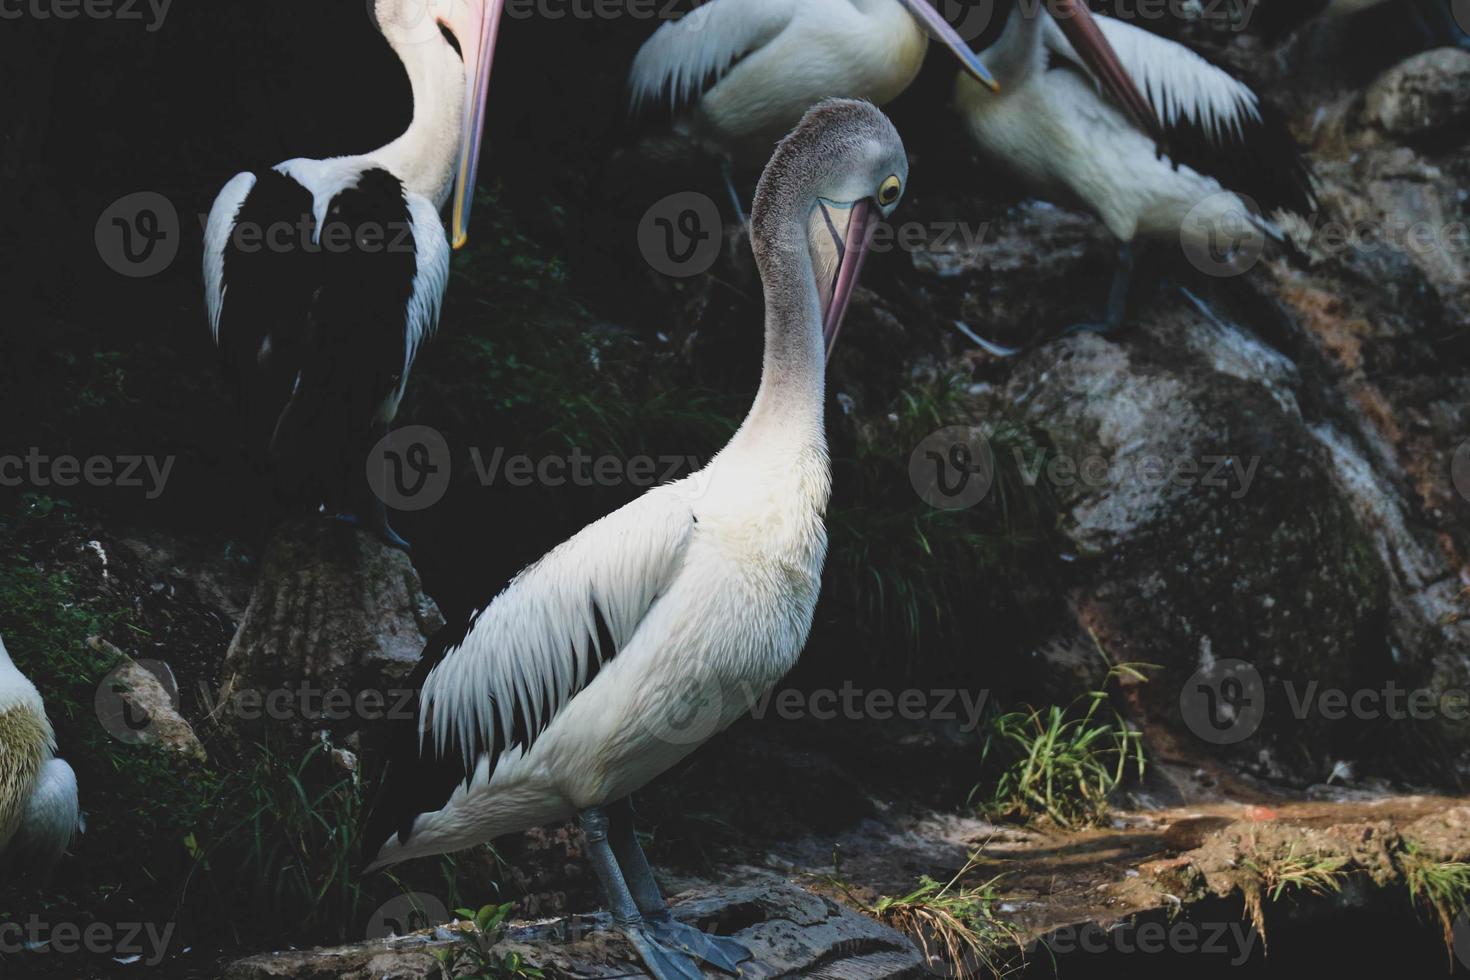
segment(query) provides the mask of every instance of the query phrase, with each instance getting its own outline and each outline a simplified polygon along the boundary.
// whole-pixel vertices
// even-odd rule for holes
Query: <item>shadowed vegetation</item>
[[[1105,683],[1120,677],[1145,682],[1145,664],[1111,665],[1102,689],[1086,693],[1066,706],[1029,707],[995,716],[985,732],[981,758],[982,768],[990,774],[970,795],[982,813],[993,819],[1018,819],[1024,821],[1045,818],[1066,830],[1101,824],[1108,812],[1110,795],[1131,776],[1142,778],[1145,766],[1141,732],[1133,728],[1113,705]]]

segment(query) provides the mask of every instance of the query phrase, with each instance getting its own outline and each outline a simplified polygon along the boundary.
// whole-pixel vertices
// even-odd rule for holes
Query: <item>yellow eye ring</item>
[[[878,193],[878,202],[885,207],[895,203],[901,195],[901,182],[896,175],[891,175],[883,181]]]

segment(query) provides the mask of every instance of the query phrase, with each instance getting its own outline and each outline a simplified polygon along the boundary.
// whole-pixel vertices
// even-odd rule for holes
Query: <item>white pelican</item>
[[[675,114],[676,128],[694,144],[720,161],[737,212],[744,213],[733,183],[733,168],[763,166],[776,142],[788,133],[809,107],[830,96],[863,99],[881,106],[900,95],[919,75],[931,33],[946,45],[968,72],[984,84],[994,84],[985,66],[928,0],[710,0],[682,18],[663,24],[639,50],[629,76],[630,99],[634,112],[659,105]]]
[[[454,192],[450,229],[455,249],[466,242],[490,73],[503,0],[374,0],[371,8],[380,30],[405,67],[413,95],[413,116],[405,133],[377,151],[322,160],[294,158],[262,173],[240,173],[227,184],[214,203],[206,229],[204,275],[211,331],[241,396],[248,448],[275,473],[276,492],[293,503],[326,507],[404,547],[387,523],[383,502],[369,492],[364,476],[369,449],[397,412],[417,350],[434,332],[448,280],[450,247],[439,214]]]
[[[823,420],[825,367],[865,256],[871,222],[891,214],[906,188],[907,164],[903,144],[887,118],[870,103],[831,99],[812,108],[776,150],[758,185],[753,212],[752,241],[766,300],[765,353],[760,389],[740,430],[703,471],[662,486],[594,523],[523,571],[457,634],[438,637],[420,665],[417,717],[401,726],[365,839],[373,868],[421,856],[447,852],[580,814],[591,858],[617,922],[656,978],[700,977],[690,954],[731,972],[750,954],[734,941],[707,936],[671,919],[633,834],[625,799],[742,715],[793,666],[810,630],[826,549],[824,518],[831,483]]]
[[[1138,236],[1185,243],[1191,255],[1210,256],[1225,266],[1258,252],[1261,236],[1281,237],[1267,217],[1280,210],[1308,213],[1314,208],[1313,182],[1288,131],[1250,88],[1185,47],[1119,20],[1092,17],[1083,0],[1056,0],[1040,9],[1016,0],[997,0],[997,15],[1009,18],[997,41],[983,53],[1001,86],[999,95],[961,76],[956,83],[956,104],[981,152],[1014,171],[1040,195],[1068,204],[1078,204],[1098,216],[1120,242],[1120,259],[1104,320],[1076,328],[1105,331],[1122,322],[1133,265],[1132,244]]]
[[[54,733],[37,689],[16,667],[0,639],[0,868],[23,868],[44,882],[82,826],[76,777],[68,763],[54,756],[56,746]]]

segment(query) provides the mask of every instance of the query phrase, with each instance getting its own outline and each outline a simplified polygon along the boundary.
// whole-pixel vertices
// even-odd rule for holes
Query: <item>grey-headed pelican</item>
[[[764,367],[755,402],[735,436],[702,472],[658,488],[582,530],[529,567],[457,630],[445,630],[419,664],[416,717],[401,725],[365,839],[374,867],[469,847],[502,835],[580,815],[589,855],[618,924],[656,978],[698,978],[694,957],[733,973],[748,953],[733,940],[705,935],[672,919],[635,838],[626,799],[742,715],[794,665],[810,630],[827,546],[824,518],[831,482],[823,419],[825,365],[858,280],[873,223],[890,215],[904,194],[909,170],[902,141],[885,116],[870,103],[831,99],[812,108],[776,150],[756,190],[751,236],[766,303]]]

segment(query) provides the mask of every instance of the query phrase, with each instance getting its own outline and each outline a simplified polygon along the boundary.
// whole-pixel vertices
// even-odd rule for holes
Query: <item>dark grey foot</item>
[[[391,528],[385,520],[379,521],[365,520],[353,513],[343,512],[324,515],[330,520],[345,524],[376,535],[388,545],[411,555],[412,551],[411,545]]]
[[[660,917],[646,919],[647,927],[663,945],[675,948],[691,957],[732,975],[740,975],[740,964],[752,958],[753,952],[743,944],[731,938],[709,934],[678,921],[666,912]]]
[[[1014,357],[1026,351],[1029,347],[1011,347],[986,339],[968,326],[964,321],[954,319],[953,324],[960,333],[983,350],[995,357],[1004,359]]]
[[[1116,333],[1123,325],[1126,318],[1129,293],[1136,266],[1135,255],[1130,243],[1119,243],[1118,260],[1103,320],[1076,324],[1062,330],[1056,338],[1086,333],[1106,336]]]
[[[1083,334],[1109,335],[1119,331],[1122,325],[1120,321],[1116,322],[1107,320],[1099,322],[1089,322],[1074,324],[1061,330],[1057,336],[1062,337]]]
[[[700,969],[689,955],[660,938],[654,925],[645,918],[631,892],[609,838],[611,823],[606,812],[600,807],[589,807],[582,812],[581,819],[587,843],[589,860],[601,884],[616,926],[629,940],[651,976],[658,980],[703,980]]]
[[[648,922],[621,924],[620,929],[629,940],[651,976],[656,980],[703,980],[703,974],[690,955],[660,940],[654,927]]]

